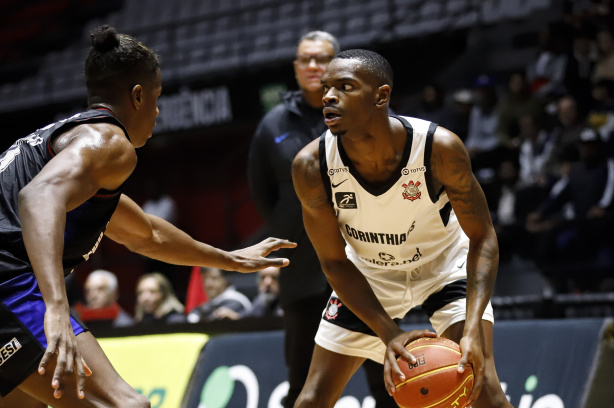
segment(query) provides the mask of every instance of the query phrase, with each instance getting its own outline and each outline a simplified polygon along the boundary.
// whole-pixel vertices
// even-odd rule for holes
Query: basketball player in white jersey
[[[295,407],[333,407],[353,373],[368,358],[384,363],[384,378],[389,394],[395,393],[394,380],[403,380],[396,356],[415,363],[415,358],[403,347],[418,337],[436,335],[429,331],[404,332],[395,321],[402,318],[412,307],[419,305],[426,311],[437,334],[460,343],[462,354],[458,371],[472,365],[476,381],[468,402],[475,408],[511,407],[500,386],[495,367],[492,349],[493,313],[490,301],[498,265],[498,245],[483,192],[472,173],[468,155],[461,140],[448,130],[419,119],[389,116],[388,109],[392,86],[392,70],[387,61],[378,54],[363,50],[349,50],[338,54],[330,64],[322,80],[324,95],[324,115],[329,131],[303,149],[293,161],[293,182],[302,204],[304,224],[326,275],[334,291],[324,313],[316,338],[316,344],[308,378]]]

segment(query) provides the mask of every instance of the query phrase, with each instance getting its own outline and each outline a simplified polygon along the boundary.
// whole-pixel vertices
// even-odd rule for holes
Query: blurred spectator
[[[553,187],[550,197],[543,203],[537,211],[529,215],[527,222],[527,231],[541,236],[536,240],[538,244],[536,256],[538,262],[545,267],[545,272],[559,290],[565,290],[565,283],[556,277],[557,269],[548,268],[553,264],[557,267],[582,264],[585,269],[592,264],[603,261],[610,262],[613,258],[613,238],[611,232],[614,222],[613,202],[614,198],[614,160],[606,157],[603,141],[600,135],[589,127],[581,132],[579,145],[580,161],[571,164],[568,177],[564,178]]]
[[[575,31],[573,42],[573,52],[572,56],[577,74],[576,82],[570,85],[570,93],[577,99],[580,104],[588,104],[590,101],[590,90],[593,72],[597,59],[597,48],[594,39],[594,31],[591,24],[584,23]]]
[[[602,79],[592,86],[592,101],[589,113],[588,112],[587,122],[589,126],[596,130],[601,134],[605,141],[610,141],[614,132],[614,80]]]
[[[527,202],[518,198],[521,191],[519,180],[519,165],[516,155],[511,152],[501,160],[496,172],[496,182],[487,185],[484,191],[486,195],[496,233],[498,238],[500,262],[504,263],[510,261],[514,253],[519,252],[526,257],[527,255],[526,248],[522,248],[526,244],[524,223],[528,211],[524,206]]]
[[[426,120],[434,122],[446,127],[448,126],[447,119],[449,115],[445,106],[445,95],[443,89],[439,86],[435,84],[427,84],[422,89],[420,96],[419,106],[417,112],[411,116],[414,116]]]
[[[236,320],[251,313],[252,305],[248,298],[233,287],[220,269],[202,267],[201,272],[204,286],[209,300],[196,308],[188,314],[187,321],[191,323],[195,323],[201,321],[211,321],[221,319],[225,319]]]
[[[184,307],[177,298],[170,282],[165,276],[157,272],[142,275],[137,282],[137,303],[135,309],[135,321],[140,324],[163,323],[180,323],[185,321]]]
[[[471,111],[473,104],[473,97],[471,91],[467,89],[457,89],[452,95],[452,103],[450,115],[447,126],[443,125],[458,135],[461,140],[465,141],[467,138]]]
[[[519,140],[514,140],[514,137],[519,134],[519,120],[521,116],[529,115],[535,118],[543,113],[543,101],[532,95],[525,74],[521,72],[517,72],[511,74],[508,80],[507,89],[507,94],[502,97],[498,107],[498,121],[496,130],[501,144],[509,148],[517,148],[520,142]]]
[[[542,115],[533,115],[527,114],[519,117],[520,134],[519,135],[520,144],[519,155],[519,182],[523,187],[534,186],[546,187],[546,181],[544,175],[545,164],[551,155],[554,148],[554,143],[552,134],[544,129],[541,122]]]
[[[475,80],[474,104],[471,110],[470,118],[468,128],[468,134],[465,144],[472,160],[472,165],[479,179],[479,171],[484,168],[493,168],[498,160],[493,153],[499,147],[499,140],[496,133],[498,118],[497,104],[498,100],[494,79],[488,75],[481,75]]]
[[[131,316],[121,308],[117,302],[119,295],[117,277],[112,272],[105,270],[95,270],[89,274],[84,285],[85,293],[85,304],[77,303],[74,308],[80,318],[84,322],[109,322],[115,327],[120,327],[131,326],[134,322]]]
[[[572,43],[573,39],[571,27],[561,21],[557,21],[549,24],[547,28],[540,33],[540,49],[535,60],[528,65],[527,70],[527,77],[532,93],[540,97],[546,98],[564,94],[568,92],[568,83],[577,79],[577,70],[574,64],[571,64],[572,58]]]
[[[556,105],[556,123],[552,131],[553,141],[554,145],[550,156],[544,165],[543,171],[546,177],[551,181],[556,181],[562,177],[561,167],[562,157],[572,155],[577,152],[579,140],[579,135],[586,126],[583,116],[579,110],[576,100],[571,95],[567,95],[560,98]]]
[[[283,315],[283,310],[279,302],[279,279],[280,269],[275,267],[269,267],[258,272],[258,278],[259,282],[258,287],[258,293],[252,302],[252,309],[249,316],[258,317],[281,316]]]
[[[592,79],[594,83],[602,79],[614,80],[614,36],[611,27],[598,30],[596,37],[597,45],[599,52],[599,58],[595,66]]]

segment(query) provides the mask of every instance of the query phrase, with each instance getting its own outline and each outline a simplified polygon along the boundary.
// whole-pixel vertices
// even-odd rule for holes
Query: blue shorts
[[[18,276],[0,284],[0,396],[4,396],[15,388],[36,370],[47,347],[47,341],[44,331],[44,316],[46,309],[38,284],[33,273],[26,273]],[[72,315],[70,321],[75,335],[88,330],[86,326]]]

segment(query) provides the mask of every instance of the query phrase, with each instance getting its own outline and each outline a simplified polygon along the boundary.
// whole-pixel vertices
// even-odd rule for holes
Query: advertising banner
[[[590,319],[574,320],[505,321],[496,323],[494,333],[494,349],[499,377],[508,398],[516,408],[579,408],[585,392],[588,388],[587,379],[592,371],[602,328],[606,321],[602,319]],[[272,332],[232,334],[212,338],[203,350],[204,354],[200,364],[195,369],[191,387],[182,406],[188,408],[282,408],[282,399],[287,390],[286,373],[283,357],[283,332]],[[364,373],[360,369],[346,388],[335,408],[374,408],[374,402],[369,393]],[[405,330],[421,329],[425,326],[403,326]]]
[[[134,337],[114,338],[103,338],[98,340],[102,348],[117,371],[136,390],[150,398],[152,408],[179,408],[190,377],[208,336],[203,334],[165,334],[163,335],[150,335]]]

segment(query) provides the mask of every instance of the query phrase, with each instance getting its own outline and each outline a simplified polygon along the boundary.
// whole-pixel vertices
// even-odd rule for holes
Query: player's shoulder
[[[438,126],[433,135],[433,151],[452,152],[466,152],[465,146],[463,142],[456,134],[444,127]]]

